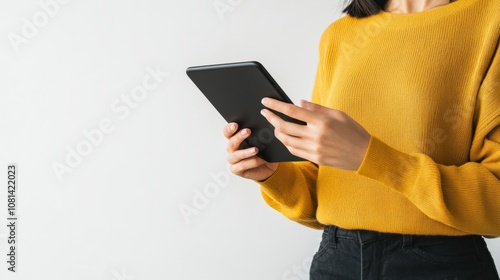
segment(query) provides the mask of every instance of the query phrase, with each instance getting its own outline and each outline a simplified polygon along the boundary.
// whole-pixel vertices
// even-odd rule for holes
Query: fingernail
[[[247,135],[248,133],[249,132],[245,129],[243,130],[242,131],[242,135]]]
[[[266,112],[267,113],[264,109],[259,112],[264,116],[266,116]]]
[[[261,102],[262,102],[262,104],[267,106],[269,102],[268,98],[263,98]]]
[[[236,125],[232,124],[230,126],[230,131],[234,131],[235,130],[235,126]]]
[[[249,154],[253,154],[257,152],[257,148],[252,148],[249,150]]]

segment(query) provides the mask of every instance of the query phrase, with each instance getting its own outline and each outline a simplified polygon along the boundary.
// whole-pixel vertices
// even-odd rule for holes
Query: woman
[[[344,11],[347,15],[333,23],[324,31],[320,43],[319,64],[311,102],[302,101],[300,107],[265,98],[263,106],[308,123],[303,126],[284,121],[268,109],[261,112],[275,128],[275,136],[295,155],[309,160],[305,162],[269,163],[258,157],[256,148],[238,150],[240,143],[252,133],[246,128],[239,130],[237,124],[231,122],[223,129],[228,141],[229,163],[234,174],[256,181],[260,185],[264,201],[290,219],[309,227],[324,230],[323,239],[312,263],[310,275],[312,280],[325,279],[500,279],[483,237],[500,237],[500,4],[498,0],[406,0],[353,0]]]

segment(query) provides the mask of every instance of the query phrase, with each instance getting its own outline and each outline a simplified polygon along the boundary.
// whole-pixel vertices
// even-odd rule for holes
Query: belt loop
[[[356,233],[358,240],[359,244],[363,244],[364,243],[361,230],[358,230],[354,232]]]
[[[412,235],[405,235],[407,234],[403,235],[403,246],[401,247],[406,248],[411,248],[413,245],[413,239]]]
[[[336,226],[331,226],[330,228],[329,226],[329,231],[328,233],[329,237],[329,241],[333,248],[336,248],[337,246],[337,233],[338,227]]]

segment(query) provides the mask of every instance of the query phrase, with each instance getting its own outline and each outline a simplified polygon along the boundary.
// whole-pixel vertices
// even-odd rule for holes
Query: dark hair
[[[382,10],[383,10],[388,0],[353,0],[343,11],[343,12],[348,14],[353,17],[359,18],[366,17],[376,14]]]

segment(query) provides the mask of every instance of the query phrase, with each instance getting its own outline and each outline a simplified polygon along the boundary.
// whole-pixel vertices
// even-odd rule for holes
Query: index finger
[[[262,104],[268,108],[274,110],[292,118],[303,121],[307,123],[313,122],[315,115],[310,111],[292,104],[284,102],[274,99],[266,97],[262,99]]]

